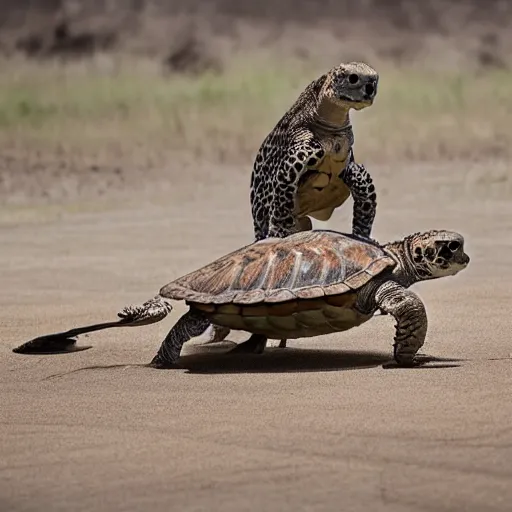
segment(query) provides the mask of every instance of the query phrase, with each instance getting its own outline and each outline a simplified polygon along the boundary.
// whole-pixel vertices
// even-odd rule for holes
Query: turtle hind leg
[[[201,335],[206,331],[211,324],[209,320],[199,311],[191,309],[180,318],[167,335],[163,341],[156,355],[148,366],[161,369],[172,368],[174,367],[179,358],[183,344],[191,339]]]
[[[247,353],[262,354],[266,346],[267,341],[267,337],[259,334],[252,334],[250,338],[246,341],[239,344],[236,347],[229,351],[230,354],[237,353]]]

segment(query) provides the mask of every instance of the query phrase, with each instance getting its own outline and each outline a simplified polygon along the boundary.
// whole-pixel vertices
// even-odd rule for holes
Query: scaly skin
[[[200,313],[193,310],[190,310],[181,317],[168,334],[162,343],[160,349],[149,365],[156,368],[172,368],[178,359],[180,355],[183,344],[193,338],[202,335],[211,323]]]
[[[391,274],[379,275],[359,290],[355,307],[362,313],[370,314],[380,309],[394,317],[397,323],[394,341],[394,359],[400,366],[415,366],[415,355],[424,343],[428,325],[425,307],[420,298],[408,288],[416,282],[454,275],[467,266],[469,258],[463,251],[463,237],[456,233],[435,230],[424,233],[414,234],[400,241],[384,245],[383,248],[397,261],[397,265]],[[182,346],[188,339],[189,333],[204,329],[205,318],[200,311],[194,311],[194,315],[185,318],[188,313],[182,318],[188,326],[188,331],[181,325],[173,329],[164,341],[158,353],[158,363],[170,368],[176,362]],[[266,341],[265,337],[253,335],[250,339],[236,347],[235,352],[263,351]],[[172,354],[173,358],[166,358],[166,354]]]
[[[423,346],[427,331],[428,322],[425,308],[420,298],[411,291],[406,289],[397,283],[389,281],[382,284],[378,289],[375,295],[375,302],[383,311],[393,316],[397,321],[394,348],[394,357],[397,363],[402,365],[413,364],[415,356],[419,349]]]
[[[396,328],[394,350],[394,358],[399,365],[407,366],[415,364],[415,355],[424,342],[427,330],[427,316],[421,299],[407,288],[417,282],[454,275],[467,266],[470,258],[463,251],[464,240],[462,236],[456,233],[447,231],[431,231],[411,235],[400,241],[382,245],[382,249],[397,262],[392,271],[385,271],[377,275],[357,291],[355,309],[365,315],[371,315],[379,308],[394,317],[397,323]],[[119,313],[121,320],[102,324],[95,324],[70,330],[66,332],[40,337],[24,344],[13,350],[18,353],[35,353],[60,349],[63,345],[74,343],[71,337],[86,333],[110,328],[145,325],[162,320],[173,309],[166,298],[159,295],[138,306],[129,306]],[[183,344],[193,338],[203,334],[212,325],[202,312],[192,307],[189,311],[181,317],[163,341],[157,354],[149,365],[156,368],[172,368],[179,359]],[[266,339],[263,335],[253,334],[251,339],[237,347],[236,352],[242,352],[248,349],[261,353],[265,349]]]

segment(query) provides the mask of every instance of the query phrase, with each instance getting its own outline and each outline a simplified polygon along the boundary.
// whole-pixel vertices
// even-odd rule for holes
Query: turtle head
[[[434,230],[426,232],[412,235],[405,240],[406,250],[413,268],[420,280],[434,279],[454,275],[461,271],[469,264],[470,258],[464,251],[464,240],[463,236],[455,232],[443,230]]]
[[[345,64],[341,64],[332,69],[328,74],[324,89],[324,95],[328,97],[330,101],[344,108],[352,108],[359,110],[372,105],[377,92],[377,88],[379,77],[377,72],[368,65],[362,62],[353,62]]]

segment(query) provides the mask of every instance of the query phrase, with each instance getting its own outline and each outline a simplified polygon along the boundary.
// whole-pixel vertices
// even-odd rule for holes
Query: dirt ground
[[[122,129],[131,127],[107,99],[104,112],[88,97],[106,98],[101,88],[63,99],[50,85],[46,94],[4,80],[4,101],[0,173],[0,512],[262,511],[509,511],[512,497],[512,345],[510,341],[512,193],[507,137],[508,73],[511,65],[510,6],[505,2],[408,1],[312,1],[250,2],[227,0],[151,0],[79,2],[1,0],[0,58],[22,63],[19,69],[5,68],[14,82],[32,67],[94,56],[107,68],[109,53],[149,59],[170,76],[226,68],[235,56],[252,62],[254,48],[284,63],[292,59],[325,67],[341,57],[385,64],[461,72],[462,81],[449,82],[434,96],[428,87],[402,91],[385,71],[383,85],[410,104],[404,124],[378,117],[378,150],[355,152],[371,170],[380,197],[373,237],[385,242],[420,230],[444,227],[464,234],[471,265],[457,277],[414,286],[428,307],[429,331],[423,353],[434,357],[433,362],[416,369],[385,369],[392,353],[394,319],[383,316],[347,333],[289,342],[288,349],[269,348],[263,355],[228,356],[229,349],[247,335],[233,332],[222,345],[201,345],[201,338],[186,346],[179,370],[165,371],[146,368],[168,330],[186,309],[179,303],[166,321],[147,327],[100,332],[79,339],[77,352],[55,355],[17,355],[11,349],[36,336],[114,318],[121,307],[151,298],[163,284],[252,240],[248,193],[250,170],[246,157],[215,163],[207,149],[201,160],[195,147],[184,147],[186,167],[164,140],[165,152],[144,127],[152,109],[133,118],[137,131],[133,146]],[[235,149],[255,155],[262,134],[243,140],[234,127],[229,139]],[[488,107],[474,118],[466,114],[490,89],[499,109]],[[350,230],[350,202],[326,226],[344,231]],[[408,133],[412,132],[431,163],[385,166],[384,162],[420,161]],[[424,106],[439,104],[448,110],[431,131]],[[477,102],[463,84],[482,74],[487,77]],[[212,131],[203,138],[213,147],[222,124],[212,109]],[[77,124],[84,122],[85,137],[73,152]],[[57,148],[46,147],[52,126],[59,134]],[[85,115],[65,124],[67,110]],[[110,153],[104,149],[109,134],[114,142]],[[457,150],[461,141],[478,152]],[[359,142],[373,137],[357,129]],[[48,82],[57,85],[69,68]],[[273,110],[262,95],[260,109]],[[55,95],[69,108],[55,108]],[[154,111],[166,103],[147,101]],[[197,127],[205,125],[203,116],[196,116]],[[33,75],[44,85],[45,73]]]
[[[179,370],[161,371],[139,366],[151,360],[164,334],[185,309],[179,304],[168,320],[148,327],[108,331],[80,339],[78,346],[92,346],[89,350],[50,356],[21,356],[10,350],[31,337],[94,321],[111,320],[122,306],[150,298],[162,284],[250,241],[251,226],[247,195],[248,173],[232,172],[228,188],[219,184],[196,189],[189,179],[171,185],[164,196],[157,185],[142,198],[132,191],[100,205],[92,202],[59,207],[5,208],[0,211],[0,340],[0,510],[8,512],[79,511],[301,511],[506,511],[512,499],[512,404],[510,397],[512,378],[509,306],[511,302],[512,206],[506,196],[486,188],[484,166],[469,173],[460,165],[437,165],[396,169],[371,168],[381,194],[374,236],[383,241],[428,228],[456,229],[466,237],[467,251],[472,259],[469,268],[454,278],[414,286],[426,303],[430,321],[427,342],[422,352],[438,359],[418,369],[383,369],[391,355],[393,320],[384,316],[348,333],[290,342],[288,349],[270,349],[263,355],[229,356],[224,353],[232,345],[188,347]],[[346,231],[350,225],[350,203],[327,226]],[[232,333],[231,340],[244,339],[241,333]]]

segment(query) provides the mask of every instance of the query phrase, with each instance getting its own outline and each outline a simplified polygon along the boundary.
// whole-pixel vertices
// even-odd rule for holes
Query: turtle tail
[[[164,298],[159,295],[139,305],[135,306],[128,306],[118,313],[120,320],[113,322],[109,322],[93,324],[35,338],[13,349],[13,352],[21,354],[48,353],[55,353],[67,351],[76,343],[76,337],[83,334],[115,327],[132,327],[146,325],[158,322],[166,317],[172,310],[171,304]]]

